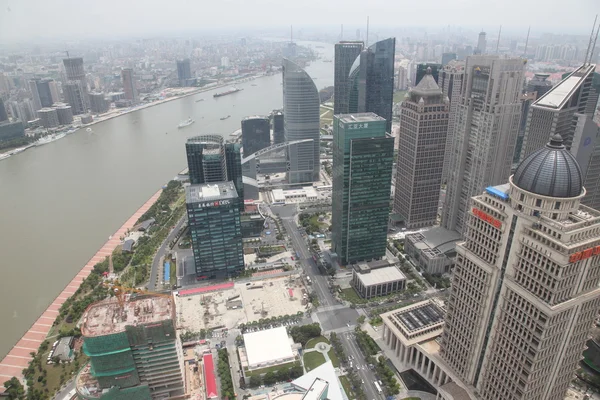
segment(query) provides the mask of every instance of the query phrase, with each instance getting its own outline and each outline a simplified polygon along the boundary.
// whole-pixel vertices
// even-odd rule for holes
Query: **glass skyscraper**
[[[377,42],[361,52],[350,69],[348,80],[348,113],[352,114],[357,113],[372,112],[386,119],[386,132],[391,132],[394,78],[395,38],[389,38],[384,40]]]
[[[348,90],[349,88],[348,81],[350,70],[354,62],[363,49],[364,45],[362,41],[341,41],[335,45],[334,70],[334,115],[348,113]]]
[[[390,198],[394,143],[394,139],[386,133],[386,120],[372,112],[352,115],[334,115],[333,151],[332,251],[337,253],[341,264],[345,265],[360,261],[378,259],[385,255],[387,239],[387,226],[390,209]]]
[[[319,141],[320,131],[320,116],[319,112],[320,102],[318,91],[311,77],[299,66],[293,62],[284,58],[283,63],[283,91],[284,113],[284,129],[285,141],[289,142],[304,139],[312,139],[313,143],[303,143],[296,146],[291,146],[288,150],[288,182],[292,184],[309,183],[319,179],[320,165]]]
[[[241,121],[242,137],[242,143],[244,155],[246,157],[271,145],[270,136],[270,121],[268,116],[251,116],[245,118]]]
[[[244,270],[243,248],[239,207],[243,200],[239,198],[234,183],[230,181],[211,184],[190,185],[186,189],[186,201],[189,227],[191,235],[196,275],[207,279],[232,277],[237,275]]]

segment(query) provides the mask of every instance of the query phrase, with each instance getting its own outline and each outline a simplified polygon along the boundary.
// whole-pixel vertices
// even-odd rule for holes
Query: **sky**
[[[600,13],[600,0],[364,0],[158,0],[0,0],[0,43],[24,42],[32,40],[73,37],[128,36],[132,35],[144,37],[214,29],[229,30],[251,28],[297,26],[364,26],[366,15],[370,17],[371,29],[418,26],[436,29],[449,25],[496,31],[499,25],[508,30],[527,30],[527,26],[532,25],[532,35],[538,32],[589,34],[595,14]]]

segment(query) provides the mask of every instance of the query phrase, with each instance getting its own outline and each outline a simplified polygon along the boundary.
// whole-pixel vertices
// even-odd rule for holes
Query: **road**
[[[170,231],[167,237],[163,242],[159,248],[153,259],[148,286],[147,286],[149,291],[156,291],[157,281],[157,277],[161,260],[164,256],[167,248],[171,242],[176,236],[187,218],[187,215],[184,215],[178,222],[174,228]]]
[[[384,398],[383,395],[378,394],[377,390],[374,385],[375,377],[371,370],[367,365],[364,355],[358,346],[353,333],[351,332],[341,334],[337,334],[349,358],[351,357],[352,366],[363,383],[363,390],[368,400],[369,399],[379,399]]]

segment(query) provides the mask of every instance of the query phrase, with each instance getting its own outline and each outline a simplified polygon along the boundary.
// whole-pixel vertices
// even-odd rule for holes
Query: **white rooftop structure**
[[[374,269],[371,270],[371,272],[358,274],[358,279],[360,279],[365,286],[369,286],[406,279],[403,273],[397,267],[392,265],[392,266]]]
[[[292,386],[299,388],[307,392],[315,383],[317,379],[328,383],[327,398],[329,400],[347,400],[347,397],[341,388],[341,384],[338,379],[335,369],[330,361],[312,370],[306,374],[292,382]],[[319,381],[318,385],[322,385],[324,383]],[[304,397],[308,399],[312,397]]]
[[[581,66],[555,86],[538,100],[534,102],[534,105],[556,109],[562,108],[565,102],[571,99],[573,94],[585,81],[588,75],[594,72],[596,66],[593,64],[590,64]]]
[[[263,367],[269,365],[275,365],[287,362],[292,360],[296,357],[292,347],[292,339],[288,337],[287,331],[285,327],[281,326],[276,328],[255,332],[247,333],[243,335],[249,369]]]

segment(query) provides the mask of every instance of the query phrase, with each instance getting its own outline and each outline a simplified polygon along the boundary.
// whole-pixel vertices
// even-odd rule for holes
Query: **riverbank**
[[[138,220],[158,199],[162,191],[162,188],[143,204],[105,243],[66,286],[13,347],[0,363],[0,384],[14,376],[23,381],[22,370],[28,366],[32,358],[30,352],[37,352],[40,345],[47,337],[52,328],[54,321],[59,314],[59,310],[65,301],[75,293],[85,278],[87,278],[97,263],[102,261],[113,252],[116,247],[121,244],[120,237],[124,236],[128,230],[132,228]],[[4,392],[4,387],[0,387],[0,393]]]

